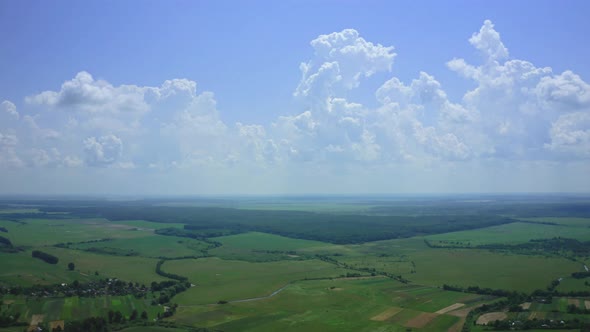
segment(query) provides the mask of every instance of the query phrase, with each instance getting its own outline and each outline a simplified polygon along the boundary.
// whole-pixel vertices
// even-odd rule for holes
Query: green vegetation
[[[220,300],[239,300],[271,295],[270,294],[293,281],[306,279],[323,278],[335,278],[347,272],[331,264],[315,260],[303,261],[288,261],[255,263],[240,261],[229,261],[216,258],[167,261],[163,267],[166,271],[187,276],[191,283],[197,285],[174,299],[181,305],[207,304],[216,303]]]
[[[170,258],[188,256],[198,256],[202,255],[202,251],[208,247],[207,243],[198,240],[172,236],[160,236],[152,234],[147,236],[124,239],[109,239],[106,241],[94,242],[76,243],[67,246],[70,248],[93,252],[111,254],[117,254],[123,256],[138,256],[160,258]]]
[[[590,199],[579,197],[572,199],[512,197],[467,200],[463,197],[452,199],[375,197],[362,199],[344,198],[279,199],[274,203],[260,199],[183,201],[9,201],[10,209],[0,210],[0,262],[0,326],[0,331],[20,331],[36,324],[44,329],[63,320],[64,329],[142,331],[401,331],[479,331],[505,329],[553,329],[566,327],[582,331],[590,320],[590,275],[585,266],[590,263]],[[490,325],[476,324],[480,317],[498,312],[506,314]]]
[[[491,226],[514,222],[514,220],[506,217],[491,214],[483,215],[443,215],[403,216],[334,214],[299,211],[245,210],[211,207],[187,207],[107,205],[96,207],[61,207],[55,206],[42,208],[44,211],[57,212],[66,212],[83,217],[105,218],[114,221],[138,218],[156,222],[164,222],[185,223],[186,230],[195,232],[196,236],[218,236],[253,231],[275,234],[288,237],[342,244],[357,243],[427,234],[433,234]]]
[[[428,236],[425,238],[434,244],[452,246],[456,245],[461,246],[473,246],[493,244],[511,244],[524,243],[534,239],[544,239],[558,237],[575,239],[580,240],[590,239],[590,219],[585,227],[581,225],[577,226],[567,227],[558,225],[534,224],[520,222],[474,230],[447,233]]]
[[[46,262],[46,263],[53,264],[57,264],[59,260],[57,257],[47,253],[37,250],[33,250],[32,252],[32,256],[33,258],[37,258]]]

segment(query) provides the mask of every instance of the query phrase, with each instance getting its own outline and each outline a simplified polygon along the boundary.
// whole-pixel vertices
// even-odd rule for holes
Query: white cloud
[[[314,111],[318,110],[325,111],[328,100],[358,86],[362,77],[369,77],[377,72],[390,70],[396,55],[391,46],[387,47],[380,44],[374,44],[363,39],[355,29],[346,29],[342,31],[319,36],[310,43],[314,50],[314,57],[310,60],[301,64],[300,69],[302,76],[300,83],[295,90],[294,95],[303,99],[307,107]]]
[[[553,122],[550,133],[552,141],[544,146],[548,149],[558,153],[565,153],[580,157],[590,157],[590,112],[578,112],[561,115],[554,123]]]
[[[63,160],[63,165],[66,167],[79,167],[83,165],[83,160],[75,156],[65,156]]]
[[[18,120],[19,118],[19,114],[17,111],[16,105],[10,101],[6,100],[5,100],[1,103],[0,104],[0,109],[5,112],[9,114],[9,115]]]
[[[17,145],[18,141],[17,137],[13,134],[2,134],[0,131],[0,147],[13,147]]]
[[[555,76],[550,67],[537,67],[528,61],[508,58],[508,50],[501,41],[500,36],[490,21],[486,21],[479,32],[470,38],[470,43],[484,55],[484,62],[478,66],[468,64],[465,60],[456,58],[447,63],[448,68],[464,77],[474,80],[478,86],[465,94],[463,100],[464,109],[473,110],[472,133],[465,137],[471,144],[472,151],[484,156],[497,158],[540,159],[548,158],[545,147],[549,146],[555,149],[562,145],[556,138],[555,127],[559,117],[567,112],[590,112],[590,86],[577,75],[569,70]],[[571,157],[575,156],[580,157],[579,149],[568,148]],[[558,154],[551,158],[561,158]]]
[[[361,141],[359,142],[352,143],[351,147],[357,160],[366,161],[368,162],[377,160],[380,156],[380,152],[381,148],[375,141],[375,135],[366,130],[365,130],[361,137]]]
[[[546,109],[555,109],[559,111],[572,111],[584,109],[589,111],[590,107],[590,86],[577,75],[570,71],[566,71],[559,75],[549,76],[542,77],[535,89],[535,93],[541,105]]]
[[[108,135],[97,138],[95,137],[90,137],[84,140],[84,150],[86,154],[86,161],[89,166],[103,166],[111,164],[117,161],[121,157],[123,148],[123,143],[121,139],[114,135]]]
[[[500,34],[494,29],[494,26],[490,20],[486,20],[478,33],[473,34],[469,41],[472,45],[482,53],[487,60],[491,61],[504,59],[508,57],[508,49],[505,47],[500,38]]]
[[[19,141],[16,135],[8,133],[4,133],[0,132],[0,167],[18,168],[24,166],[24,163],[21,159],[16,152],[16,146],[18,145]]]
[[[36,137],[43,139],[56,139],[60,137],[60,133],[55,130],[48,128],[42,128],[38,125],[35,117],[28,115],[23,116],[23,121],[30,129],[29,133]]]
[[[115,87],[106,81],[102,80],[96,80],[87,72],[78,72],[74,79],[64,82],[61,87],[60,91],[47,91],[25,98],[28,103],[55,107],[59,107],[64,109],[91,113],[98,112],[118,113],[121,112],[146,112],[149,108],[144,99],[145,89],[132,85],[123,85]]]
[[[299,66],[303,77],[293,92],[301,108],[292,113],[280,115],[266,123],[225,123],[220,115],[213,92],[197,91],[197,82],[183,78],[166,80],[160,86],[114,85],[105,80],[96,80],[90,73],[81,72],[58,87],[27,98],[22,110],[9,101],[0,103],[2,119],[0,130],[0,167],[62,168],[75,166],[77,171],[134,174],[155,173],[190,174],[201,180],[220,174],[239,175],[255,173],[309,176],[316,173],[325,176],[350,170],[374,170],[379,170],[383,176],[404,168],[409,175],[412,169],[460,168],[472,163],[552,162],[558,164],[566,160],[586,161],[590,156],[590,85],[571,70],[555,75],[550,67],[538,67],[528,61],[509,58],[508,50],[490,21],[485,21],[480,30],[469,39],[470,44],[483,55],[483,60],[473,65],[458,57],[445,64],[460,77],[472,80],[475,86],[458,100],[453,100],[433,75],[421,71],[414,80],[404,82],[397,77],[391,77],[375,91],[376,106],[352,102],[351,90],[376,73],[390,71],[396,56],[392,47],[366,41],[357,31],[350,29],[319,36],[311,42],[313,55]]]

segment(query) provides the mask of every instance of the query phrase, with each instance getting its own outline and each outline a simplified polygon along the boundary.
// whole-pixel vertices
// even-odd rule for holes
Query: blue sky
[[[210,194],[483,192],[586,192],[590,190],[590,69],[589,22],[583,15],[590,10],[587,1],[450,1],[250,1],[132,1],[82,2],[4,1],[0,3],[0,108],[0,179],[1,193]]]

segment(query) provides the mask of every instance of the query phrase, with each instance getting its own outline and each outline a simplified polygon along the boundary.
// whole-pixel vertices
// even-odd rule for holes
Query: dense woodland
[[[339,214],[292,211],[258,210],[244,210],[229,208],[205,207],[127,206],[81,207],[43,207],[44,212],[69,212],[71,216],[86,217],[102,217],[113,221],[141,219],[154,222],[173,223],[184,223],[186,231],[191,231],[195,238],[203,238],[252,231],[264,232],[288,237],[322,241],[339,244],[349,244],[441,233],[487,227],[516,221],[506,217],[491,215],[442,215],[396,216]]]

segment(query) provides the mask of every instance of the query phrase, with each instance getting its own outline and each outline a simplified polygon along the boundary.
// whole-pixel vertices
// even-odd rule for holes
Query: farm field
[[[209,206],[166,203],[97,203],[91,209],[67,202],[35,207],[0,209],[0,258],[3,267],[0,271],[1,318],[20,313],[19,323],[32,326],[36,323],[66,322],[107,316],[109,310],[118,312],[125,318],[118,328],[124,331],[187,331],[193,328],[214,331],[441,331],[460,332],[467,323],[472,331],[486,331],[487,326],[472,324],[479,316],[507,311],[512,296],[532,304],[521,312],[508,312],[503,319],[526,321],[534,318],[586,322],[586,314],[569,312],[571,304],[590,312],[590,278],[584,274],[590,255],[590,217],[521,217],[519,208],[529,214],[541,205],[514,208],[512,202],[501,210],[514,209],[511,219],[483,214],[481,227],[473,221],[474,205],[491,203],[463,202],[447,207],[445,202],[420,202],[396,200],[383,207],[383,200],[365,201],[339,211],[333,210],[352,202],[348,198],[343,201],[331,201],[323,208],[318,204],[296,202],[285,212],[269,203],[259,213],[257,209],[263,202],[243,202],[227,210],[218,202]],[[74,293],[38,291],[39,287],[57,288],[72,284],[80,285]],[[133,309],[146,312],[151,326],[133,326],[142,323],[131,317]],[[106,280],[114,280],[125,286],[115,291],[108,286],[91,286]],[[525,251],[512,246],[539,242],[545,246]],[[296,224],[309,216],[317,222],[302,222],[315,230],[297,230]],[[234,208],[248,206],[246,222],[235,223],[241,212]],[[484,304],[493,305],[505,306],[469,316]],[[147,209],[154,213],[153,220],[133,219],[134,210],[148,217]],[[6,326],[1,331],[23,331],[20,327]],[[32,258],[34,251],[42,252],[45,258]],[[480,244],[500,249],[472,248]],[[92,290],[96,295],[86,296],[79,292]],[[367,213],[368,218],[361,216],[355,221],[356,213]],[[378,226],[386,224],[386,231],[379,233]],[[208,220],[209,216],[221,221],[221,225]],[[538,302],[553,295],[553,301]],[[563,242],[542,242],[556,238]],[[286,200],[275,206],[285,208]],[[341,220],[347,227],[338,228]]]
[[[77,242],[107,238],[125,238],[125,239],[145,236],[153,232],[150,230],[140,230],[135,227],[122,224],[113,223],[103,219],[23,219],[20,224],[12,221],[2,220],[0,215],[0,227],[6,228],[10,234],[7,234],[14,243],[24,246],[32,246],[53,245],[58,243],[73,242]]]
[[[424,237],[434,244],[438,244],[443,241],[448,244],[467,245],[471,246],[500,243],[505,244],[512,244],[528,242],[533,239],[542,239],[558,237],[570,238],[580,240],[590,240],[590,220],[586,220],[586,224],[582,223],[580,219],[576,219],[576,223],[560,225],[553,225],[522,223],[517,222],[503,225],[467,231],[454,232]],[[542,219],[548,221],[552,219]]]
[[[323,242],[289,238],[266,233],[254,232],[249,232],[236,235],[225,236],[211,239],[221,242],[224,246],[242,250],[273,250],[288,251],[330,246],[330,244]]]
[[[94,250],[111,251],[117,254],[127,256],[160,257],[164,257],[169,258],[187,256],[198,256],[203,255],[201,251],[207,248],[208,244],[198,240],[179,237],[154,235],[153,234],[148,236],[125,239],[115,239],[110,241],[89,243],[84,243],[72,245],[71,248],[85,250]]]
[[[342,274],[346,274],[346,270],[324,262],[315,260],[297,261],[264,262],[256,263],[240,261],[230,261],[217,258],[205,258],[201,259],[168,261],[164,266],[166,271],[187,276],[196,286],[177,296],[176,300],[180,305],[203,304],[216,303],[221,300],[230,301],[266,296],[293,281],[304,279],[337,277]]]
[[[349,280],[343,279],[298,282],[290,285],[278,295],[268,299],[254,302],[235,303],[213,306],[181,306],[177,313],[177,320],[187,324],[201,322],[208,326],[227,331],[275,331],[279,330],[294,331],[404,331],[411,326],[424,324],[416,330],[430,331],[441,331],[449,328],[458,322],[461,318],[447,314],[436,314],[437,311],[453,305],[459,301],[466,301],[471,305],[480,303],[481,297],[445,291],[435,288],[416,286],[408,286],[386,279]],[[419,320],[421,316],[428,316],[432,318]]]
[[[72,282],[73,280],[86,281],[98,278],[113,277],[135,282],[146,283],[153,281],[161,281],[166,279],[155,273],[154,269],[157,259],[153,259],[141,257],[129,257],[94,254],[82,251],[48,247],[43,250],[60,258],[58,264],[52,265],[31,257],[31,252],[27,251],[15,254],[0,253],[3,263],[7,268],[0,271],[0,282],[25,286],[36,284],[52,284],[66,282]],[[69,271],[67,266],[72,261],[76,267],[74,271]]]
[[[590,227],[590,218],[566,217],[535,217],[531,218],[519,218],[517,219],[536,222],[541,222],[550,223],[567,226],[580,227],[586,228]]]
[[[74,297],[49,299],[28,299],[24,297],[8,297],[4,299],[3,310],[11,313],[22,312],[20,320],[24,322],[30,322],[36,314],[43,316],[43,322],[63,320],[70,320],[80,317],[87,317],[95,315],[106,316],[109,310],[120,311],[124,316],[129,317],[134,309],[140,312],[145,310],[148,314],[148,318],[156,318],[157,314],[165,312],[162,306],[150,306],[150,299],[137,299],[132,296],[105,296],[98,298]]]

